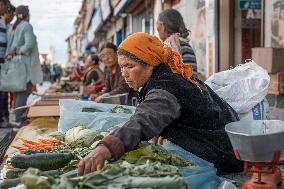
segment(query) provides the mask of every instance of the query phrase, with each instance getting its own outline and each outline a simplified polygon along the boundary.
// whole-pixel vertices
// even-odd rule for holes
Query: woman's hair
[[[106,42],[108,43],[103,44],[100,49],[100,53],[103,49],[108,48],[113,49],[116,53],[117,51],[117,46],[114,44],[110,42]]]
[[[13,30],[15,30],[15,29],[20,22],[26,19],[29,15],[29,10],[28,6],[21,5],[17,7],[16,10],[16,17],[17,19],[13,26]]]
[[[99,63],[99,59],[98,55],[94,53],[90,53],[89,56],[91,57],[92,61],[95,61],[95,65],[98,65]]]
[[[14,13],[16,9],[11,3],[8,3],[6,9],[8,10],[5,12],[10,13]]]
[[[9,2],[10,1],[4,0],[0,0],[0,3],[2,3],[6,6]]]
[[[162,22],[165,26],[166,32],[171,35],[171,34],[176,33],[180,33],[180,36],[184,38],[186,38],[189,36],[190,30],[187,29],[184,23],[182,15],[176,10],[174,9],[167,9],[160,13],[158,17],[158,21]]]
[[[121,56],[125,56],[132,60],[133,61],[134,61],[143,65],[147,65],[145,62],[133,54],[128,52],[129,51],[124,50],[120,48],[118,48],[117,54]]]

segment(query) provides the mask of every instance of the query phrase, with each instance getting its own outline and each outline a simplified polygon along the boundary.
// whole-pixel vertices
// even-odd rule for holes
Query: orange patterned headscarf
[[[198,86],[197,82],[191,79],[193,72],[192,66],[188,64],[183,64],[180,54],[172,50],[170,47],[163,45],[161,41],[157,37],[150,35],[146,33],[139,32],[133,34],[129,36],[120,44],[119,48],[128,52],[134,55],[145,62],[147,64],[153,66],[157,66],[163,63],[168,65],[173,73],[181,75],[187,80]]]

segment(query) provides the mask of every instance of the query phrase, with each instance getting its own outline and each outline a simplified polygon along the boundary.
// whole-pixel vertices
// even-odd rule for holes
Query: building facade
[[[68,42],[71,50],[76,49],[78,57],[83,53],[88,45],[93,45],[98,49],[103,42],[110,41],[117,45],[130,34],[136,32],[146,32],[157,36],[156,23],[159,13],[164,10],[170,8],[177,9],[182,15],[187,28],[191,31],[190,42],[195,52],[198,66],[198,71],[206,78],[216,72],[225,70],[244,62],[245,59],[251,58],[252,48],[257,47],[284,47],[284,0],[83,0],[82,5],[77,22],[74,26],[75,33],[71,35],[78,42],[76,47],[71,45],[71,38]],[[68,55],[74,57],[74,54],[70,53]]]

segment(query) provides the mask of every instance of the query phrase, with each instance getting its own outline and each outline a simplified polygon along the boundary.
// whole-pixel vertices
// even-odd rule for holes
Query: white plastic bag
[[[237,189],[237,188],[234,184],[229,181],[223,180],[225,181],[221,181],[223,182],[219,185],[218,189]]]
[[[60,116],[58,130],[59,131],[63,133],[64,133],[68,130],[76,126],[83,125],[87,128],[90,129],[94,129],[97,131],[101,132],[105,132],[109,129],[119,124],[124,123],[128,121],[132,115],[133,114],[123,114],[104,112],[79,112],[65,111],[60,114]]]
[[[240,114],[239,115],[240,120],[264,120],[268,119],[269,111],[269,105],[267,100],[265,97],[265,99],[261,101],[262,102],[256,104],[249,112]]]
[[[63,133],[72,128],[79,125],[83,125],[90,129],[94,129],[101,132],[105,132],[109,129],[119,124],[127,122],[130,118],[134,112],[136,108],[131,106],[123,106],[123,107],[131,110],[131,114],[121,113],[111,113],[111,109],[112,109],[118,105],[110,104],[98,103],[90,101],[84,101],[69,99],[63,99],[59,101],[60,109],[60,116],[58,130]],[[104,112],[82,112],[82,108],[95,108],[102,111]]]
[[[240,115],[249,113],[252,109],[255,106],[262,101],[263,101],[268,92],[269,82],[270,84],[270,78],[266,70],[265,70],[253,61],[249,62],[238,66],[233,69],[217,73],[208,78],[205,83],[210,87],[236,111]]]

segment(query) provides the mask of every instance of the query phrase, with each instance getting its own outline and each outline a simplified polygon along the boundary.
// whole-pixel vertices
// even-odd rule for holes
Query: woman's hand
[[[4,57],[6,60],[10,60],[16,55],[16,51],[13,51],[9,53]]]
[[[91,153],[81,160],[78,166],[78,176],[82,176],[92,172],[101,170],[104,166],[105,161],[111,159],[111,154],[107,147],[104,146],[104,145],[100,145],[96,147]]]
[[[102,102],[102,98],[105,97],[107,97],[111,95],[108,93],[104,93],[106,94],[101,94],[103,95],[99,96],[95,99],[95,102],[100,103],[98,102]]]
[[[91,94],[96,92],[95,86],[91,85],[87,85],[89,86],[85,86],[84,89],[83,94],[85,95],[89,95],[87,96],[91,95]]]

